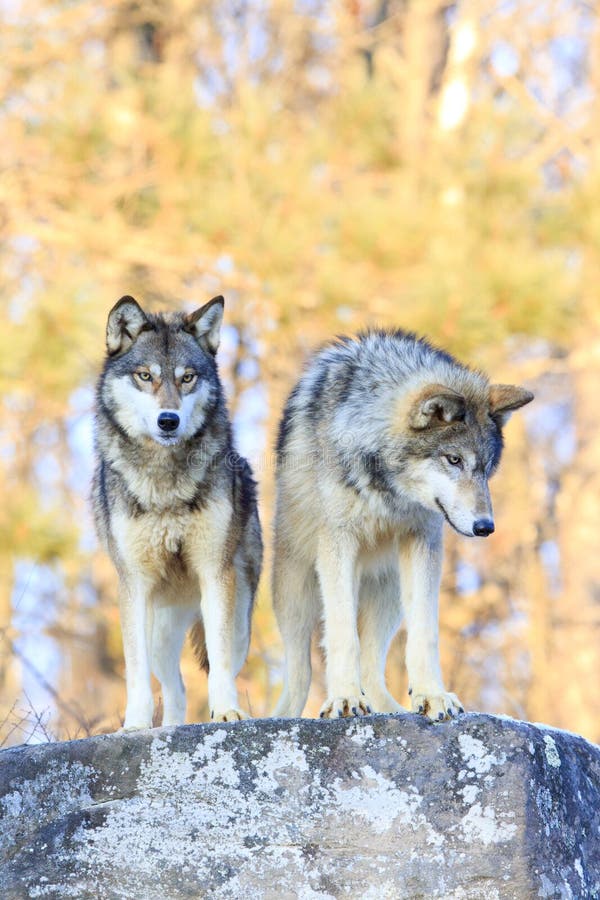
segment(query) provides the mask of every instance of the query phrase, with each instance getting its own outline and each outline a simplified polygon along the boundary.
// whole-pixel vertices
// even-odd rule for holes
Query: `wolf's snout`
[[[473,525],[473,532],[475,536],[482,536],[486,537],[495,531],[495,526],[493,520],[487,518],[483,518],[475,521]]]
[[[161,412],[158,417],[157,422],[158,425],[161,430],[168,433],[174,431],[178,428],[180,421],[179,416],[173,412]]]

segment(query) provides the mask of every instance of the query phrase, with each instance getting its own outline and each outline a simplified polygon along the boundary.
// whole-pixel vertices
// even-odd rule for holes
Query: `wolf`
[[[311,681],[311,636],[322,619],[328,695],[319,713],[325,718],[404,711],[387,690],[384,673],[388,647],[404,616],[407,629],[406,661],[412,709],[432,720],[444,720],[464,711],[459,698],[445,689],[439,661],[438,636],[438,598],[442,561],[442,534],[444,521],[461,535],[486,537],[495,530],[488,480],[499,465],[503,444],[502,428],[512,412],[533,400],[533,393],[513,385],[491,384],[483,373],[473,371],[427,341],[400,330],[374,330],[354,338],[340,337],[315,355],[289,397],[281,420],[277,444],[276,497],[272,583],[274,609],[285,647],[285,683],[275,715],[296,717],[302,714]]]
[[[123,296],[110,310],[106,331],[106,359],[97,384],[95,443],[97,460],[92,491],[96,529],[119,574],[120,611],[126,671],[127,699],[124,729],[151,727],[153,716],[151,671],[162,685],[163,725],[181,724],[185,718],[185,692],[179,662],[185,636],[189,629],[199,663],[207,670],[210,717],[221,722],[247,718],[238,705],[235,678],[246,658],[249,643],[251,614],[262,562],[262,542],[254,481],[249,464],[236,452],[216,360],[224,306],[223,296],[216,297],[193,313],[149,314],[132,296]]]

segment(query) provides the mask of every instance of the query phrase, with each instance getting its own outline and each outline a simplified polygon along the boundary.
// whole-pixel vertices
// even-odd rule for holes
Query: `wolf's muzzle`
[[[157,424],[161,430],[168,433],[173,432],[178,428],[180,421],[179,416],[173,412],[161,412],[157,419]]]

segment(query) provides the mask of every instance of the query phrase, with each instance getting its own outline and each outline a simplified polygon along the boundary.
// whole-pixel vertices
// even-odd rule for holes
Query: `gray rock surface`
[[[197,725],[95,737],[87,740],[11,749],[0,753],[0,898],[127,898],[133,900],[174,900],[178,898],[362,898],[366,900],[389,898],[600,898],[600,749],[571,734],[486,715],[469,715],[436,726],[410,714],[331,721],[270,719],[223,725]]]

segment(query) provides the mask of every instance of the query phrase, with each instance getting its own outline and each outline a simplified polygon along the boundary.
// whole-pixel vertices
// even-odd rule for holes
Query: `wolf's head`
[[[215,297],[195,312],[154,315],[146,313],[132,297],[126,295],[118,301],[109,313],[106,332],[107,360],[100,385],[100,401],[105,412],[116,427],[133,440],[151,439],[164,446],[170,446],[194,435],[202,428],[209,410],[214,407],[219,389],[214,357],[218,348],[224,303],[223,296]]]
[[[534,394],[518,386],[478,384],[476,391],[468,391],[466,396],[441,384],[432,384],[421,390],[413,400],[408,411],[408,439],[406,449],[410,464],[402,474],[402,489],[426,508],[440,512],[455,530],[466,536],[487,536],[495,530],[488,481],[498,465],[503,445],[502,428],[512,413],[532,400]]]

